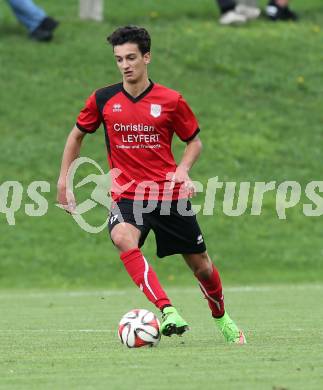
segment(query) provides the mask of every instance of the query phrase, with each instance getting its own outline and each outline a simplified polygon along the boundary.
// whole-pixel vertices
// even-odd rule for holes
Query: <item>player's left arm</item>
[[[197,160],[201,152],[202,148],[202,143],[199,137],[195,136],[193,139],[187,142],[182,158],[178,165],[176,170],[171,179],[173,186],[177,183],[185,183],[185,186],[188,191],[190,199],[196,194],[196,189],[190,177],[189,176],[189,172],[192,167]]]

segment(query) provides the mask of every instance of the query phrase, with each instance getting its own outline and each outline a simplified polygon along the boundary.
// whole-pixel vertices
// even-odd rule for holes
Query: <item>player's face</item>
[[[131,43],[124,43],[126,44],[115,46],[114,49],[114,54],[116,59],[117,65],[123,77],[123,81],[134,84],[141,80],[143,77],[147,77],[147,66],[150,62],[150,53],[142,54],[139,49],[137,44]]]

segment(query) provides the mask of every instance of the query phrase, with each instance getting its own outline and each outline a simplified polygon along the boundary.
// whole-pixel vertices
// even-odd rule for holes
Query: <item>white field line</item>
[[[2,334],[27,333],[116,333],[116,330],[108,329],[0,329],[0,335]],[[308,331],[308,329],[298,328],[294,328],[289,330],[292,332],[303,332]],[[250,329],[249,327],[248,331],[251,332],[255,332],[260,330],[254,329]]]
[[[135,289],[111,290],[99,290],[77,291],[68,291],[50,290],[30,292],[27,290],[20,292],[13,292],[11,293],[7,291],[2,293],[0,289],[0,299],[29,298],[39,298],[80,297],[98,297],[121,296],[128,295],[130,291],[134,292],[137,290]],[[250,286],[224,287],[224,293],[241,293],[268,292],[290,290],[304,291],[307,290],[323,290],[323,284],[300,284],[298,285],[282,285],[260,286]],[[199,291],[198,286],[194,287],[172,288],[174,287],[167,288],[167,291],[174,293],[194,294]]]
[[[3,299],[10,298],[44,298],[49,297],[47,298],[56,297],[83,297],[92,296],[99,297],[118,296],[122,296],[127,294],[127,290],[111,290],[95,291],[91,290],[87,291],[62,291],[56,290],[54,291],[29,292],[27,291],[20,293],[13,292],[11,293],[3,293],[2,294],[0,290],[0,299],[5,298]]]

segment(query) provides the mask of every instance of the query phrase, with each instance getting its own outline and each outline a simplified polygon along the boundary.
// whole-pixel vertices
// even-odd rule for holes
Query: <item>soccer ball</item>
[[[160,332],[160,324],[158,319],[155,314],[147,310],[143,309],[134,309],[125,314],[122,318],[119,324],[118,330],[118,334],[119,338],[123,344],[129,348],[137,348],[145,346],[151,346],[149,347],[157,346],[160,340],[161,335]]]

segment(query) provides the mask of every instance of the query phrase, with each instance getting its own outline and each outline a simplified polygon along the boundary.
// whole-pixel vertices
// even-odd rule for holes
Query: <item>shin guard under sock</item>
[[[135,248],[125,252],[121,253],[120,257],[128,273],[137,286],[141,289],[146,296],[148,300],[152,302],[157,308],[161,310],[164,306],[171,306],[171,303],[162,287],[154,270],[149,264],[141,252],[139,248]]]
[[[199,283],[201,289],[204,295],[207,300],[212,313],[212,316],[218,318],[224,316],[224,300],[222,292],[222,285],[219,273],[213,263],[212,265],[212,272],[207,279],[203,279],[197,276]]]

